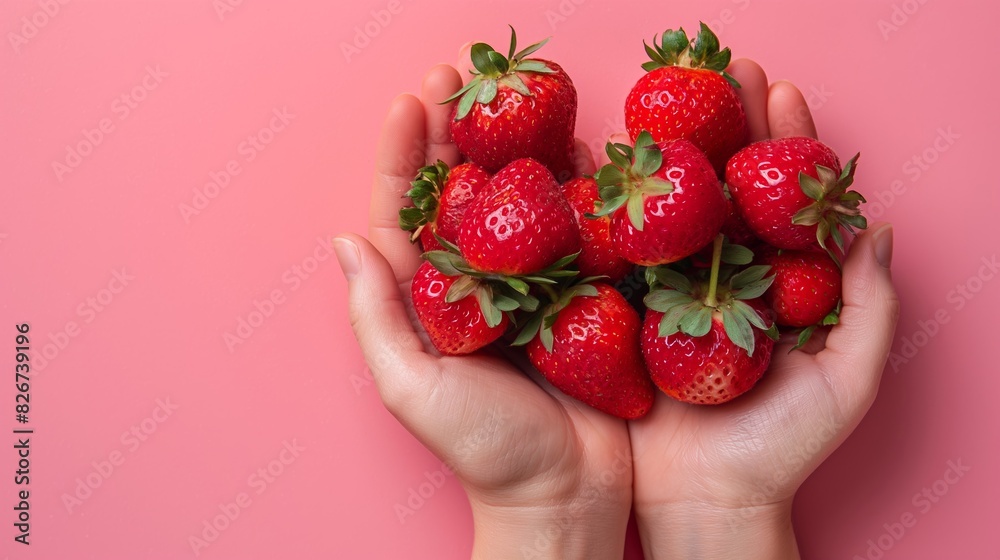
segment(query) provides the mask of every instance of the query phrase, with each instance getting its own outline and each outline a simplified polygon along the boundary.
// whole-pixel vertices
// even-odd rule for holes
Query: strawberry
[[[613,284],[625,278],[635,267],[632,263],[619,256],[611,241],[610,227],[611,221],[609,217],[603,216],[587,219],[586,214],[594,213],[596,201],[600,200],[597,182],[592,178],[575,178],[562,185],[563,192],[572,206],[581,235],[581,251],[575,262],[582,277],[605,276],[608,282]]]
[[[458,244],[469,265],[479,271],[504,275],[519,275],[530,274],[545,268],[562,258],[580,251],[580,234],[573,211],[549,170],[537,161],[526,158],[514,161],[496,173],[468,207],[461,223]]]
[[[413,201],[413,206],[401,209],[399,215],[399,222],[402,229],[412,232],[410,240],[414,242],[419,238],[425,251],[443,249],[434,236],[439,236],[452,243],[457,243],[460,224],[467,206],[489,180],[489,175],[478,165],[471,163],[465,163],[450,169],[445,162],[438,160],[435,164],[421,168],[406,195]]]
[[[527,344],[527,354],[533,364],[557,389],[601,411],[623,419],[642,418],[651,408],[655,392],[644,368],[639,343],[641,321],[638,314],[614,287],[602,282],[577,284],[565,290],[557,300],[537,313],[526,325],[514,345]]]
[[[757,237],[778,249],[804,249],[818,245],[826,250],[826,238],[832,238],[839,249],[843,251],[842,227],[852,234],[855,228],[867,228],[867,223],[858,206],[866,200],[859,192],[846,190],[852,185],[858,154],[842,168],[835,152],[817,140],[805,137],[790,137],[753,143],[733,156],[726,167],[726,182],[741,216]]]
[[[767,309],[760,297],[771,284],[773,277],[766,277],[768,266],[751,266],[736,274],[734,266],[721,267],[723,236],[719,235],[713,246],[713,264],[707,279],[702,269],[695,280],[665,266],[646,269],[653,290],[644,299],[647,309],[641,337],[642,349],[646,365],[655,384],[666,394],[680,401],[696,404],[718,404],[726,402],[748,391],[761,377],[769,364],[777,329],[767,315]]]
[[[749,127],[743,106],[734,87],[741,87],[725,70],[731,58],[730,50],[726,48],[720,51],[717,36],[702,22],[700,32],[692,42],[683,29],[664,31],[660,45],[653,39],[653,47],[644,46],[651,60],[641,65],[647,72],[638,81],[627,96],[625,106],[625,123],[630,137],[634,142],[642,130],[650,131],[656,143],[681,138],[689,140],[705,153],[720,177],[728,159],[749,141]]]
[[[595,176],[603,203],[596,216],[611,215],[611,241],[622,256],[633,263],[646,266],[673,262],[691,255],[710,242],[715,237],[726,218],[727,202],[711,165],[703,153],[687,140],[670,140],[658,146],[646,131],[640,133],[633,148],[619,144],[608,144],[607,152],[612,162],[600,169]]]
[[[416,314],[435,348],[444,355],[455,355],[471,353],[493,342],[503,335],[509,325],[509,318],[501,313],[499,322],[490,326],[481,310],[478,294],[470,293],[454,301],[449,302],[447,297],[457,280],[468,277],[446,275],[438,270],[430,261],[421,264],[411,282],[411,295]],[[488,290],[486,286],[476,286],[474,290]]]
[[[762,261],[770,266],[774,274],[774,282],[765,294],[764,298],[776,315],[778,325],[805,328],[800,334],[799,346],[805,343],[817,326],[838,324],[842,282],[841,271],[834,260],[826,253],[818,251],[773,251],[762,257]]]
[[[451,129],[452,139],[462,154],[492,173],[519,158],[531,157],[546,165],[561,182],[568,180],[573,172],[574,131],[577,111],[577,92],[570,78],[558,64],[546,60],[524,58],[542,48],[548,39],[516,52],[516,35],[512,29],[509,53],[506,57],[485,43],[476,43],[470,51],[474,68],[472,80],[444,102],[460,99],[454,108]]]

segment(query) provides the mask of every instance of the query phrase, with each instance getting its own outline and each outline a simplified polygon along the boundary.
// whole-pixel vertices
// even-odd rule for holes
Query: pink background
[[[471,549],[471,521],[462,489],[452,477],[401,524],[395,511],[441,465],[384,410],[368,377],[345,316],[345,283],[325,244],[338,231],[364,232],[376,134],[387,104],[399,92],[417,90],[423,72],[436,62],[453,62],[458,47],[472,38],[504,45],[510,21],[525,41],[553,35],[543,54],[564,65],[580,90],[579,136],[596,145],[621,124],[623,99],[641,71],[641,40],[669,27],[713,20],[724,44],[762,63],[771,79],[790,78],[810,96],[821,136],[844,157],[863,152],[857,186],[874,202],[867,211],[896,224],[894,274],[904,305],[895,351],[904,353],[906,340],[922,346],[908,363],[887,369],[877,404],[852,438],[808,480],[796,501],[795,520],[802,550],[808,558],[865,558],[872,540],[892,544],[884,558],[997,558],[998,442],[995,313],[1000,303],[1000,284],[980,262],[997,254],[999,197],[992,171],[998,127],[993,36],[999,10],[993,3],[890,0],[805,4],[738,0],[642,3],[642,10],[590,0],[436,3],[202,0],[177,2],[73,1],[65,5],[34,1],[4,1],[1,8],[0,187],[0,360],[12,374],[16,323],[30,322],[33,348],[30,548],[13,543],[14,389],[8,377],[0,385],[0,512],[0,558],[194,558],[189,538],[243,492],[238,516],[199,553],[204,558],[461,558]],[[885,529],[910,511],[918,522],[896,539]],[[61,175],[52,168],[82,141],[84,155]],[[936,485],[943,495],[925,511],[913,496]],[[955,484],[943,483],[949,460],[970,468]],[[360,51],[346,57],[343,45],[356,41]],[[253,320],[233,344],[241,320]],[[214,175],[227,186],[205,188]],[[244,143],[257,134],[262,151]],[[86,496],[67,508],[66,495]],[[967,284],[971,299],[953,290]],[[271,117],[286,108],[285,122]]]

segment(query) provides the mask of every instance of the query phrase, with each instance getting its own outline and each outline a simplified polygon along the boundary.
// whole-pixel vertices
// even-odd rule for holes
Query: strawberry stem
[[[724,235],[720,233],[714,240],[713,249],[712,261],[708,293],[705,300],[705,304],[710,307],[718,307],[718,302],[716,296],[719,273],[721,262],[721,257],[724,239]]]

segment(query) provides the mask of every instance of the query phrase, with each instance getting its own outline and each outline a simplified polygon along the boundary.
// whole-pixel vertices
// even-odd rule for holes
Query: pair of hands
[[[417,168],[438,159],[455,166],[461,158],[448,133],[451,107],[437,104],[462,86],[462,73],[448,65],[438,65],[426,73],[419,98],[405,93],[392,101],[379,141],[370,210],[369,239],[349,234],[338,237],[333,244],[349,285],[349,318],[386,408],[419,440],[454,471],[470,497],[475,527],[473,558],[621,558],[627,521],[633,504],[646,558],[798,558],[791,522],[791,502],[802,481],[853,431],[874,400],[898,316],[898,301],[891,282],[892,226],[877,223],[857,238],[844,265],[842,322],[825,337],[819,332],[805,352],[790,352],[790,341],[775,347],[770,371],[751,392],[729,404],[710,408],[682,404],[659,392],[651,412],[639,421],[625,422],[592,409],[552,388],[527,362],[496,347],[465,357],[438,356],[433,350],[412,311],[409,282],[420,263],[420,251],[398,227],[397,215]],[[803,95],[789,82],[768,83],[764,71],[752,60],[735,60],[728,71],[739,81],[753,141],[780,136],[817,136]],[[592,174],[597,166],[585,142],[577,140],[577,173]]]

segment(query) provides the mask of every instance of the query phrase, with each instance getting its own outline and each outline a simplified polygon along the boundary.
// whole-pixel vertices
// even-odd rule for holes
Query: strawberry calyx
[[[720,234],[713,244],[712,267],[707,278],[703,269],[688,276],[667,265],[646,268],[646,275],[652,291],[644,298],[645,307],[663,313],[657,334],[661,337],[671,336],[679,332],[695,338],[703,336],[710,332],[714,317],[721,317],[725,332],[732,342],[752,356],[755,349],[754,327],[760,330],[776,341],[778,337],[777,325],[771,321],[769,326],[747,301],[760,298],[773,282],[774,276],[766,276],[772,267],[765,265],[750,266],[740,270],[739,266],[723,263],[724,236]],[[744,262],[744,252],[750,250],[740,247],[738,262]]]
[[[547,352],[552,353],[554,340],[553,327],[561,311],[566,308],[575,297],[598,297],[598,289],[591,283],[606,277],[600,276],[594,276],[578,280],[558,291],[551,289],[547,291],[550,299],[550,303],[538,309],[528,318],[519,334],[512,343],[512,346],[522,346],[530,342],[537,335]]]
[[[819,179],[814,178],[804,172],[799,173],[798,181],[803,193],[815,202],[799,210],[791,219],[794,225],[817,226],[817,240],[820,246],[828,252],[833,260],[840,266],[841,262],[839,257],[825,242],[831,237],[842,255],[844,251],[844,242],[841,227],[853,236],[856,229],[867,229],[867,219],[861,215],[860,204],[868,201],[858,192],[848,190],[853,182],[860,152],[848,161],[839,175],[832,169],[818,164],[815,166]]]
[[[591,219],[612,214],[623,206],[627,208],[627,213],[632,226],[639,231],[643,231],[645,197],[671,194],[675,188],[671,182],[652,175],[662,167],[662,152],[648,131],[643,130],[639,134],[633,147],[623,144],[609,142],[606,146],[606,153],[611,161],[596,172],[594,178],[598,185],[600,200],[595,205],[595,213],[584,215]]]
[[[402,230],[411,232],[410,241],[415,243],[426,225],[435,222],[439,204],[450,169],[448,165],[439,159],[435,164],[420,168],[414,180],[410,183],[411,187],[404,196],[411,199],[413,206],[402,208],[399,212],[399,224]]]
[[[547,74],[556,73],[544,60],[524,58],[540,49],[549,39],[535,43],[519,51],[516,50],[516,33],[511,25],[511,39],[508,54],[505,56],[486,43],[475,43],[471,49],[471,58],[474,68],[471,72],[473,76],[469,83],[441,103],[444,104],[460,98],[455,117],[456,122],[468,114],[475,103],[488,104],[494,100],[500,85],[508,87],[525,96],[532,96],[531,92],[518,74],[525,73],[538,73]]]
[[[731,59],[731,50],[727,47],[721,50],[718,38],[705,23],[700,22],[700,30],[697,36],[690,40],[682,27],[677,30],[669,29],[663,33],[659,43],[654,35],[652,48],[643,41],[644,49],[651,60],[642,64],[642,68],[648,72],[658,68],[673,66],[709,70],[722,75],[734,88],[741,88],[740,84],[729,74],[725,71]]]
[[[840,314],[842,306],[842,299],[837,304],[834,309],[829,312],[818,324],[809,326],[804,328],[799,331],[796,344],[791,348],[789,352],[799,349],[805,345],[811,338],[817,328],[824,326],[831,326],[839,323]]]
[[[462,256],[457,246],[435,234],[435,238],[445,249],[426,252],[422,255],[440,272],[446,276],[459,277],[451,286],[445,297],[446,303],[454,303],[474,294],[488,326],[493,327],[501,324],[504,312],[514,321],[513,312],[519,310],[533,313],[538,309],[540,302],[531,292],[532,286],[541,286],[543,290],[558,283],[564,279],[576,276],[578,271],[565,268],[577,258],[579,252],[562,258],[540,271],[524,275],[504,275],[480,271],[471,267]]]

